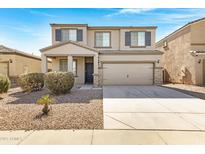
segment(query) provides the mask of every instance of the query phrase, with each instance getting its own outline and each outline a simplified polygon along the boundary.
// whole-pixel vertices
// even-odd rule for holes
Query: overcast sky
[[[189,22],[200,18],[205,17],[205,9],[153,9],[147,8],[141,9],[136,9],[0,9],[0,44],[26,52],[35,54],[36,55],[40,55],[39,49],[47,46],[51,44],[51,38],[50,27],[49,23],[71,23],[88,24],[91,26],[152,26],[158,26],[157,33],[157,40],[158,40],[182,26]]]

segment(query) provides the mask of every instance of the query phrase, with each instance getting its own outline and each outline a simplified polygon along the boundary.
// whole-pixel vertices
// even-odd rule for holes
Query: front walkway
[[[191,131],[153,131],[131,130],[74,130],[76,131],[70,130],[42,130],[40,131],[0,131],[0,144],[8,145],[9,144],[25,145],[26,144],[38,145],[57,144],[84,144],[88,145],[93,144],[129,144],[148,145],[155,144],[153,145],[172,144],[205,144],[205,132]]]

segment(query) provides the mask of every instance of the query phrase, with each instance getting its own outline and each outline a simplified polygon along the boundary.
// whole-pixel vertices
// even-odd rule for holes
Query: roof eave
[[[50,23],[50,26],[53,27],[63,27],[67,26],[76,27],[86,27],[89,25],[87,24],[60,24],[54,23]]]
[[[47,47],[40,49],[40,52],[42,52],[46,51],[50,49],[56,48],[70,43],[71,44],[73,44],[80,47],[85,48],[92,51],[99,52],[97,49],[91,48],[78,43],[72,41],[69,41],[65,42],[61,42]]]
[[[68,26],[73,27],[88,27],[88,29],[157,29],[157,26],[88,26],[88,24],[62,24],[54,23],[50,23],[50,26],[53,27],[64,27]]]
[[[197,22],[199,22],[203,20],[205,20],[205,16],[204,18],[202,18],[189,22],[183,26],[174,31],[168,35],[161,39],[157,42],[156,41],[156,45],[160,44],[161,43],[165,40],[167,39],[176,33],[179,32],[185,28],[188,27],[193,24]]]
[[[11,54],[16,54],[28,57],[40,60],[42,59],[38,56],[27,53],[14,49],[1,45],[1,47],[7,50],[9,50],[9,52],[0,51],[0,53]]]
[[[89,28],[87,29],[94,30],[97,29],[95,30],[100,29],[157,29],[157,26],[92,26],[88,27]]]
[[[143,50],[137,51],[136,50],[130,51],[122,50],[124,51],[108,51],[110,52],[104,51],[100,51],[101,54],[134,54],[147,55],[145,54],[154,55],[161,55],[165,53],[159,50],[149,50],[151,51],[147,50]]]

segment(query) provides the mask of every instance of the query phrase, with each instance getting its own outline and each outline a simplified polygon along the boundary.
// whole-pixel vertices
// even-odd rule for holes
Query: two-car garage
[[[154,64],[152,63],[132,62],[113,62],[111,63],[104,63],[103,66],[103,85],[152,85],[154,82],[154,70],[153,72]]]
[[[161,84],[162,82],[162,71],[160,59],[162,54],[160,51],[146,50],[141,50],[137,51],[115,51],[105,52],[104,50],[103,54],[100,54],[100,68],[102,68],[100,72],[100,76],[102,76],[101,81],[100,79],[102,85],[146,85]]]

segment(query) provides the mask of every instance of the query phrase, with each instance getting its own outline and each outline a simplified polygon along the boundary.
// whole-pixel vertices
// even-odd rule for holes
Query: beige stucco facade
[[[84,66],[85,62],[85,57],[78,56],[75,56],[74,55],[73,60],[77,60],[77,76],[75,76],[75,83],[80,84],[84,84],[85,80],[85,64]],[[52,58],[52,67],[53,69],[51,70],[56,71],[60,71],[60,60],[63,59],[67,59],[67,56],[62,56],[60,57],[54,57],[56,58],[52,57],[51,60]]]
[[[198,20],[200,21],[193,22],[186,25],[163,39],[156,44],[157,49],[164,52],[163,56],[162,57],[162,66],[164,69],[164,81],[167,82],[179,83],[190,84],[202,85],[205,83],[204,79],[203,64],[203,60],[205,57],[202,55],[192,54],[192,51],[205,51],[205,35],[203,35],[205,32],[205,20]],[[164,42],[166,42],[167,46],[164,45]]]
[[[77,76],[75,76],[75,83],[78,84],[84,84],[85,80],[85,58],[87,57],[91,57],[96,65],[94,65],[94,81],[96,81],[95,85],[98,86],[98,54],[96,50],[89,49],[81,46],[79,46],[72,42],[70,42],[63,45],[59,46],[55,48],[50,49],[42,53],[42,61],[43,59],[44,63],[42,63],[42,72],[47,72],[47,64],[45,58],[49,58],[52,59],[52,71],[60,71],[60,60],[62,59],[66,59],[68,63],[68,71],[71,71],[72,73],[72,62],[73,60],[77,60]]]
[[[5,63],[1,65],[5,67],[4,69],[8,71],[0,72],[1,73],[7,75],[10,77],[16,77],[20,75],[20,74],[27,73],[37,72],[41,72],[41,61],[40,57],[38,58],[30,57],[26,55],[15,53],[9,52],[5,53],[4,51],[4,54],[2,49],[0,52],[0,63]],[[6,74],[4,73],[7,72]]]
[[[154,50],[155,48],[155,43],[156,33],[156,29],[151,29],[141,28],[137,29],[139,28],[133,28],[135,29],[131,29],[131,31],[142,31],[151,32],[151,46],[147,46],[143,48],[134,48],[134,50],[143,50],[141,49],[150,50]],[[133,47],[125,46],[124,39],[125,41],[125,37],[124,33],[130,31],[130,29],[128,28],[126,29],[121,29],[120,32],[120,39],[121,37],[120,42],[120,50],[133,50]]]
[[[52,43],[52,44],[56,44],[60,42],[59,41],[55,41],[55,30],[58,29],[69,29],[67,28],[72,29],[79,29],[83,30],[83,41],[81,41],[78,43],[85,44],[86,46],[87,42],[87,27],[85,26],[68,26],[70,27],[66,26],[53,26],[51,29]]]
[[[105,84],[104,73],[106,68],[104,64],[115,63],[122,64],[122,68],[126,68],[124,64],[128,67],[133,67],[130,69],[131,74],[126,74],[127,77],[131,75],[137,74],[137,78],[143,81],[143,75],[145,75],[147,79],[152,80],[152,82],[145,81],[144,83],[153,84],[162,84],[162,78],[161,57],[162,53],[155,50],[155,35],[156,27],[92,27],[88,27],[87,25],[61,24],[51,24],[52,30],[52,45],[45,48],[41,49],[42,65],[42,72],[47,72],[47,60],[48,58],[52,59],[52,71],[60,71],[60,60],[65,59],[67,62],[67,71],[72,71],[72,65],[73,60],[77,60],[77,74],[75,77],[75,84],[84,84],[86,79],[86,59],[90,57],[93,65],[93,84],[96,86],[101,86]],[[131,47],[125,46],[125,32],[129,31],[138,31],[151,32],[151,42],[149,46],[137,47]],[[61,42],[55,41],[55,31],[58,29],[79,29],[83,30],[83,40],[77,42],[71,41]],[[110,46],[105,48],[99,48],[95,46],[95,32],[110,32]],[[108,76],[115,76],[119,75],[115,71],[109,71]],[[133,81],[129,81],[130,84],[138,84],[142,81],[135,81],[136,79],[132,78]],[[139,71],[141,68],[147,68],[151,72],[142,71],[144,70]],[[119,83],[125,84],[125,80],[123,83],[123,77]],[[117,71],[124,71],[119,67],[115,67],[120,69]],[[150,75],[147,78],[146,74]],[[119,73],[123,74],[122,72]]]
[[[19,51],[15,49],[9,48],[2,45],[0,45],[0,74],[2,74],[7,75],[10,79],[12,83],[12,85],[16,83],[16,79],[20,76],[19,75],[26,73],[40,73],[41,71],[41,58],[37,56],[30,54],[29,54],[25,52]],[[52,69],[51,68],[51,62],[49,59],[48,66],[48,70]]]
[[[111,46],[107,49],[114,50],[120,50],[120,41],[119,43],[120,39],[119,41],[120,35],[119,37],[120,33],[119,34],[120,30],[115,30],[117,29],[113,30],[108,30],[110,31],[103,29],[105,30],[100,30],[102,29],[98,30],[98,32],[110,32],[111,34]],[[95,34],[96,30],[88,30],[88,37],[89,39],[87,41],[88,46],[93,47],[95,47]],[[99,50],[103,50],[103,48],[98,48]]]
[[[121,28],[111,29],[107,29],[103,28],[99,29],[92,28],[88,30],[88,40],[87,38],[88,46],[93,47],[95,47],[95,32],[110,32],[111,34],[111,45],[110,47],[106,49],[102,48],[97,48],[100,50],[145,50],[151,50],[155,49],[155,41],[156,33],[155,29],[148,29],[146,27],[142,28],[134,28],[128,29],[130,28],[125,28],[119,29]],[[151,46],[147,46],[142,48],[135,48],[127,46],[126,47],[124,42],[125,38],[125,35],[124,37],[125,32],[129,32],[127,31],[147,31],[151,32],[151,37],[152,43],[151,41]]]

